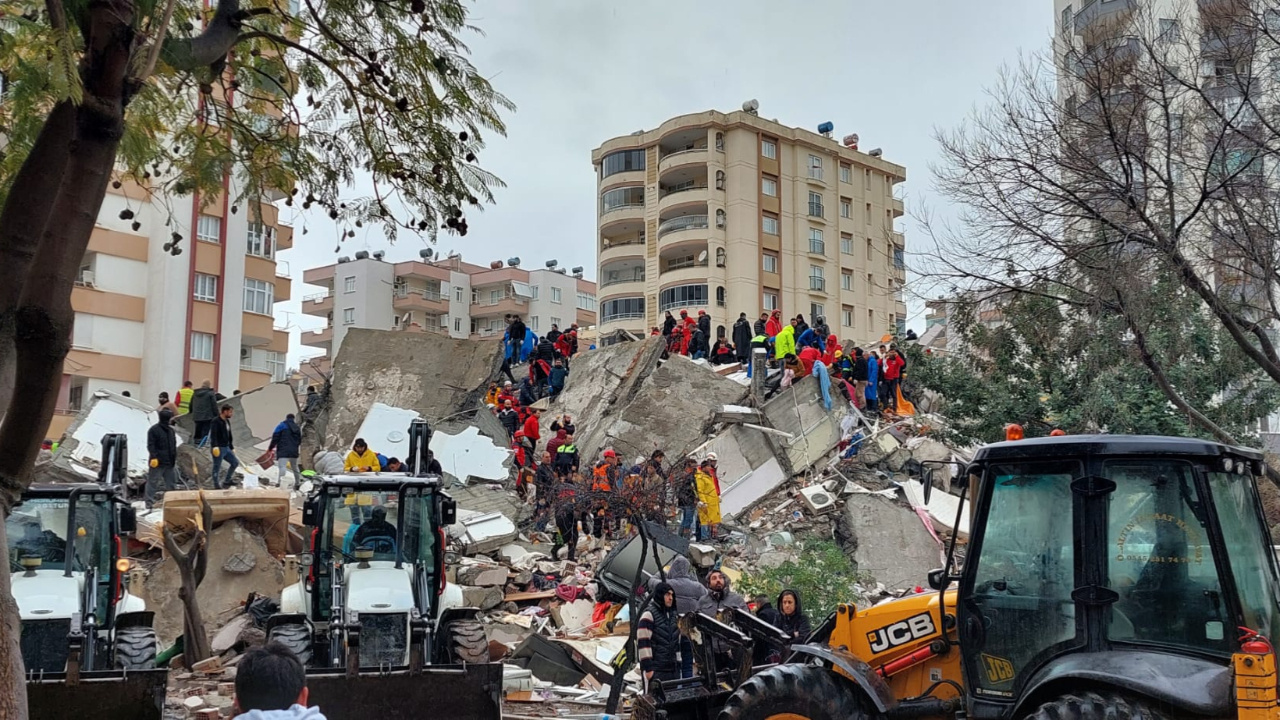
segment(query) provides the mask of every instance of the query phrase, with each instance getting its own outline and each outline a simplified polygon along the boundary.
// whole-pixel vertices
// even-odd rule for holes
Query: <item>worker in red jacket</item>
[[[902,369],[905,363],[897,349],[890,349],[884,361],[884,367],[887,395],[886,406],[896,411],[898,390]]]
[[[526,443],[529,449],[529,456],[533,457],[533,451],[536,447],[537,443],[540,439],[539,417],[541,411],[535,407],[530,407],[528,415],[524,422],[522,429]]]

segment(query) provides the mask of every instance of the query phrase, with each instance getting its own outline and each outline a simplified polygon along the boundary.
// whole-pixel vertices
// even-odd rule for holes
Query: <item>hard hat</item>
[[[718,456],[713,452],[708,452],[705,459],[709,461],[718,461]]]
[[[610,458],[616,458],[617,456],[616,452],[612,449],[608,449],[603,452],[603,457]]]

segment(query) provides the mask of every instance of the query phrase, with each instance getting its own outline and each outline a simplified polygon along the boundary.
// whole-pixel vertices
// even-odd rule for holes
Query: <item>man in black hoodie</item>
[[[193,441],[196,445],[202,447],[206,444],[212,423],[218,415],[218,400],[216,391],[212,389],[210,380],[204,380],[200,388],[196,389],[193,393],[191,401],[191,414],[195,425]]]
[[[176,434],[172,426],[173,412],[167,408],[159,411],[159,421],[148,429],[147,436],[147,448],[149,456],[149,470],[145,489],[147,507],[154,505],[157,487],[162,481],[166,492],[175,490],[177,481],[176,464]]]
[[[817,316],[815,320],[815,324],[813,328],[815,332],[824,343],[830,335],[830,330],[826,320],[825,316]]]
[[[740,318],[734,323],[732,334],[732,340],[736,353],[737,360],[745,363],[749,356],[750,346],[752,335],[750,323],[745,313],[740,313]]]
[[[220,414],[212,424],[209,433],[209,437],[212,448],[213,461],[211,474],[215,489],[223,489],[223,485],[219,480],[219,469],[223,462],[229,463],[226,478],[226,484],[230,485],[234,472],[239,465],[239,461],[234,452],[233,436],[230,422],[234,409],[229,405],[224,404],[220,410]]]

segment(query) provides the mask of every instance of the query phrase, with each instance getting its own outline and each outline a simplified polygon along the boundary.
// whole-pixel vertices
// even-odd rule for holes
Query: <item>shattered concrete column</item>
[[[767,373],[766,365],[767,355],[765,350],[761,348],[755,348],[752,352],[751,362],[752,364],[752,375],[751,388],[752,396],[758,404],[763,402],[764,394],[764,385]]]

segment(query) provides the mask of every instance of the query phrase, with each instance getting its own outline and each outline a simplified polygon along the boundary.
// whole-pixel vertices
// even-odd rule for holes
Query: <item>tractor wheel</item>
[[[157,649],[158,644],[156,634],[153,628],[144,626],[133,626],[119,629],[115,634],[115,665],[117,669],[132,670],[154,669],[156,665]]]
[[[472,621],[456,621],[449,624],[447,628],[448,642],[448,661],[453,664],[465,664],[486,663],[490,661],[488,642],[484,627],[481,623]]]
[[[729,698],[719,716],[719,720],[865,720],[870,716],[864,711],[863,701],[849,682],[837,678],[832,670],[824,667],[793,664],[776,666],[752,676]]]
[[[307,625],[301,623],[280,624],[271,628],[267,641],[275,641],[289,648],[301,661],[304,667],[310,667],[313,657],[313,640],[311,631]]]
[[[1160,712],[1146,702],[1127,696],[1104,691],[1088,691],[1065,695],[1042,704],[1031,714],[1027,716],[1028,720],[1168,720],[1168,715]]]

